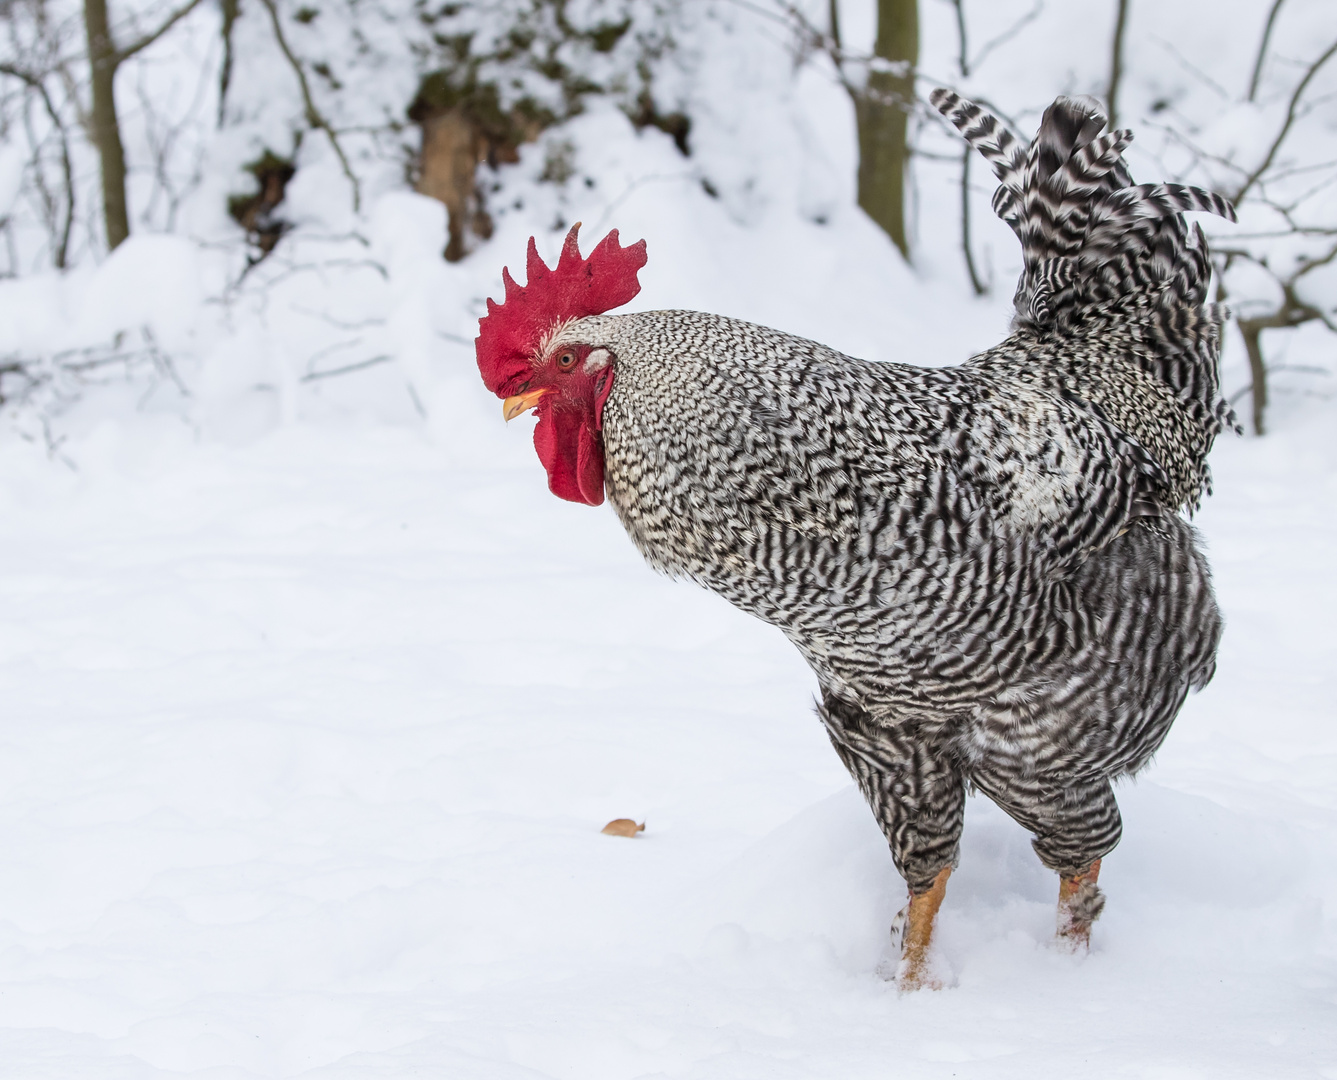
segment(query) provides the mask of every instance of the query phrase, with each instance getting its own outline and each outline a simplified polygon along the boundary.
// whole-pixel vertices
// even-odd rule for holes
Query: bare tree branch
[[[202,0],[188,0],[188,2],[169,15],[157,28],[141,37],[130,45],[114,51],[115,64],[118,65],[151,45],[160,38],[182,19],[189,14],[200,4]]]
[[[219,91],[217,113],[217,126],[221,129],[224,123],[227,97],[230,86],[233,63],[233,28],[239,12],[239,0],[220,0],[222,18],[220,33],[223,45],[223,53],[219,70]]]
[[[1239,188],[1229,196],[1231,201],[1238,204],[1263,175],[1268,171],[1285,140],[1296,118],[1299,104],[1304,92],[1321,67],[1337,52],[1337,39],[1310,65],[1292,93],[1288,106],[1286,118],[1271,145],[1263,160],[1254,171],[1248,174]]]
[[[53,126],[59,135],[63,178],[66,197],[66,210],[63,226],[53,254],[53,263],[57,269],[66,269],[69,242],[75,213],[75,191],[67,130],[47,91],[43,78],[7,63],[0,63],[0,74],[7,74],[22,81],[39,95]]]
[[[981,279],[974,261],[971,237],[971,209],[970,170],[975,149],[967,142],[962,149],[961,163],[960,202],[962,245],[964,259],[973,290],[977,296],[985,295],[989,288]],[[958,35],[958,67],[963,78],[969,76],[970,68],[966,22],[964,8],[964,0],[953,0],[956,16]]]
[[[394,357],[388,354],[382,354],[362,361],[332,369],[309,372],[300,377],[298,381],[304,383],[351,373],[394,360]]]
[[[964,0],[952,0],[955,11],[958,35],[958,67],[963,77],[970,77],[970,65],[967,41],[967,33],[964,9]]]
[[[172,166],[178,155],[178,146],[183,142],[190,146],[190,134],[199,132],[199,117],[212,80],[208,68],[202,65],[195,81],[195,90],[190,102],[174,122],[160,111],[147,87],[147,70],[140,68],[137,88],[146,140],[153,163],[154,186],[142,214],[146,217],[153,215],[160,199],[165,203],[165,212],[161,220],[168,231],[174,231],[176,217],[184,201],[203,181],[204,146],[196,141],[191,148],[192,164],[183,176],[177,176]]]
[[[1296,133],[1296,122],[1313,111],[1316,101],[1304,101],[1305,93],[1323,65],[1337,53],[1337,41],[1311,62],[1299,67],[1299,76],[1291,91],[1285,114],[1270,138],[1266,154],[1252,170],[1196,145],[1193,139],[1172,127],[1162,127],[1167,135],[1192,155],[1198,164],[1210,163],[1240,178],[1237,187],[1228,197],[1239,206],[1250,205],[1277,217],[1285,226],[1261,227],[1249,233],[1232,233],[1229,243],[1213,242],[1213,255],[1219,270],[1218,299],[1226,300],[1226,278],[1234,264],[1246,261],[1271,279],[1279,295],[1236,313],[1235,320],[1245,345],[1251,375],[1250,384],[1234,396],[1252,395],[1252,426],[1257,435],[1265,434],[1270,373],[1286,369],[1286,365],[1268,366],[1262,342],[1263,333],[1317,322],[1337,334],[1337,308],[1303,295],[1305,277],[1317,269],[1337,263],[1337,223],[1304,221],[1301,211],[1314,208],[1315,198],[1337,180],[1332,174],[1332,162],[1316,160],[1315,146],[1307,142],[1303,148],[1308,161],[1278,164],[1279,157]],[[1306,174],[1318,174],[1316,181],[1297,191],[1294,181]],[[1269,35],[1280,3],[1274,4],[1264,36]],[[1298,252],[1294,244],[1277,245],[1269,241],[1302,241]],[[1259,66],[1256,62],[1253,90],[1256,94]],[[1266,56],[1266,42],[1260,46],[1260,56]]]
[[[1247,101],[1254,102],[1265,61],[1272,30],[1280,8],[1284,0],[1275,0],[1270,10],[1261,39],[1250,82]]]
[[[977,296],[985,295],[989,290],[988,285],[981,280],[974,262],[971,237],[970,194],[970,169],[974,148],[967,143],[963,150],[962,163],[961,196],[962,242],[965,260],[972,287]]]
[[[1030,23],[1040,16],[1044,9],[1044,0],[1036,0],[1035,4],[1029,12],[1022,16],[1007,29],[986,43],[975,57],[968,63],[968,69],[963,68],[963,74],[968,76],[970,72],[979,68],[990,53],[1016,36]]]
[[[1272,311],[1253,316],[1237,316],[1236,320],[1245,343],[1251,374],[1251,382],[1248,389],[1252,396],[1252,423],[1255,433],[1260,436],[1266,433],[1266,410],[1269,400],[1268,378],[1271,370],[1266,363],[1261,344],[1261,336],[1264,330],[1294,328],[1312,321],[1322,322],[1329,330],[1337,332],[1337,322],[1332,314],[1300,298],[1298,291],[1301,279],[1313,270],[1337,261],[1337,242],[1322,254],[1298,258],[1290,274],[1283,277],[1274,270],[1265,256],[1261,257],[1246,249],[1220,247],[1216,253],[1225,260],[1226,269],[1234,259],[1246,260],[1261,268],[1272,277],[1281,290],[1281,301]],[[1224,297],[1224,286],[1217,291]]]
[[[1117,0],[1116,22],[1112,42],[1110,76],[1106,98],[1109,115],[1109,128],[1115,131],[1118,127],[1118,93],[1123,72],[1123,52],[1128,10],[1130,0]]]
[[[1151,36],[1172,55],[1183,68],[1224,100],[1229,101],[1232,96],[1228,90],[1222,86],[1184,56],[1174,42],[1156,35]]]
[[[269,13],[277,43],[296,75],[303,99],[307,122],[313,127],[324,131],[352,188],[353,196],[353,208],[355,212],[360,211],[360,185],[341,146],[337,134],[316,105],[302,64],[292,51],[284,34],[275,0],[261,0]]]

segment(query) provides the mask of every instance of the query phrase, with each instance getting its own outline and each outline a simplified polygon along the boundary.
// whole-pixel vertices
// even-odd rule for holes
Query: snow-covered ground
[[[773,31],[723,4],[735,29],[692,38],[707,79],[693,101],[694,156],[596,106],[498,177],[495,239],[461,264],[442,263],[443,208],[404,191],[378,195],[349,238],[338,165],[312,137],[288,196],[299,228],[237,287],[238,254],[203,240],[138,234],[100,267],[0,283],[0,354],[48,355],[150,330],[180,379],[109,381],[68,409],[13,412],[0,449],[0,1078],[444,1077],[451,1080],[970,1077],[1337,1078],[1337,434],[1332,401],[1279,392],[1266,440],[1224,438],[1213,456],[1217,491],[1199,515],[1228,623],[1215,682],[1189,701],[1153,767],[1121,791],[1125,838],[1101,869],[1109,903],[1086,957],[1052,947],[1056,880],[1034,859],[1025,834],[983,798],[970,801],[961,865],[951,879],[937,940],[948,989],[902,996],[880,975],[903,888],[877,828],[814,718],[814,678],[780,635],[704,593],[646,570],[611,513],[554,500],[520,420],[506,428],[472,365],[473,321],[532,231],[551,258],[567,221],[585,220],[585,250],[609,227],[650,243],[638,307],[704,307],[810,335],[856,355],[952,364],[1001,338],[1019,253],[1008,231],[977,208],[976,251],[997,284],[990,298],[970,297],[957,251],[955,161],[918,163],[916,268],[853,207],[854,137],[848,99],[817,60],[795,74]],[[1055,91],[1097,89],[1108,28],[1077,4],[1055,6],[979,77],[1028,123]],[[1173,0],[1157,13],[1196,64],[1247,66],[1250,44],[1191,0]],[[1133,115],[1156,93],[1194,82],[1139,39]],[[926,70],[950,58],[951,5],[924,0]],[[536,182],[554,141],[570,141],[578,170],[566,188]],[[1277,360],[1329,364],[1333,338],[1307,327]],[[219,218],[228,176],[210,174],[192,220]],[[976,13],[981,42],[1027,9]],[[599,834],[619,816],[647,823],[634,841]],[[1242,350],[1231,341],[1226,386],[1245,385]],[[1151,154],[1134,161],[1138,179],[1153,179]]]
[[[1201,516],[1229,624],[1217,679],[1187,706],[1154,767],[1122,792],[1126,836],[1101,875],[1110,900],[1087,958],[1051,947],[1055,879],[1036,862],[1023,833],[983,799],[971,800],[962,859],[940,919],[940,949],[954,987],[902,997],[876,973],[902,892],[883,841],[811,712],[812,676],[781,636],[704,593],[648,572],[611,514],[553,500],[527,446],[514,467],[461,468],[421,430],[294,425],[238,448],[198,441],[180,424],[104,423],[68,449],[82,464],[74,474],[12,447],[1,456],[0,696],[5,702],[0,778],[0,1075],[19,1077],[201,1076],[702,1077],[1027,1077],[1077,1069],[1098,1077],[1337,1077],[1337,640],[1334,636],[1337,443],[1328,412],[1295,415],[1268,441],[1228,441],[1216,452],[1217,493]],[[630,815],[648,826],[635,841],[600,835],[605,821]]]

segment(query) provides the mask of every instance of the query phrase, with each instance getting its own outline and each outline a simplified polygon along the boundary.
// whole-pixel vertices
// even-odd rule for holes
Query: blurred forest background
[[[1091,93],[1136,134],[1134,174],[1206,185],[1239,207],[1240,227],[1207,221],[1220,274],[1217,292],[1234,310],[1231,389],[1256,434],[1266,432],[1276,395],[1329,395],[1337,299],[1337,17],[1323,0],[1148,4],[1141,0],[975,2],[960,0],[0,0],[0,278],[0,396],[22,434],[58,443],[52,425],[95,384],[125,381],[185,400],[211,387],[271,395],[275,417],[300,415],[305,390],[384,365],[394,369],[415,412],[426,416],[435,347],[467,347],[482,298],[521,250],[502,225],[553,233],[580,215],[609,228],[630,199],[684,207],[674,231],[702,219],[683,192],[718,203],[732,223],[760,233],[780,214],[822,227],[857,204],[915,274],[958,304],[1010,292],[1015,254],[989,209],[992,179],[925,103],[932,87],[945,84],[987,103],[1027,136],[1055,92]],[[429,298],[431,330],[411,330],[393,312],[423,274],[430,256],[471,269]],[[625,146],[611,168],[599,169],[596,147]],[[799,177],[782,211],[776,176]],[[436,201],[444,215],[404,201],[407,191]],[[414,269],[389,265],[410,246]]]
[[[0,1075],[39,1080],[445,1077],[462,1080],[802,1077],[1017,1080],[1088,1066],[1097,1076],[1337,1078],[1337,633],[1337,423],[1337,4],[1329,0],[0,0],[0,755]],[[1111,896],[1088,957],[1053,950],[1054,884],[1021,828],[985,798],[969,800],[963,851],[937,931],[953,989],[910,1000],[875,975],[904,895],[881,834],[813,713],[814,675],[784,636],[707,592],[650,573],[612,513],[552,498],[522,417],[506,426],[475,365],[476,321],[532,237],[549,264],[575,221],[586,252],[611,228],[649,248],[634,309],[695,308],[773,326],[866,359],[954,365],[1006,336],[1021,258],[1017,240],[991,210],[994,178],[924,102],[937,85],[983,100],[1028,139],[1056,94],[1092,94],[1137,135],[1127,154],[1135,181],[1186,180],[1235,200],[1240,223],[1202,218],[1231,308],[1222,377],[1249,437],[1217,440],[1215,493],[1196,516],[1227,622],[1216,679],[1188,701],[1152,768],[1119,792],[1127,833],[1100,875]],[[649,824],[635,841],[598,833],[620,816]]]

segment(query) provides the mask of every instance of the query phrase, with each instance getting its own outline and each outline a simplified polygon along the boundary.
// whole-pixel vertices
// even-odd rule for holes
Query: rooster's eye
[[[566,351],[558,358],[558,368],[563,371],[568,371],[575,365],[576,359],[575,353],[571,351]]]

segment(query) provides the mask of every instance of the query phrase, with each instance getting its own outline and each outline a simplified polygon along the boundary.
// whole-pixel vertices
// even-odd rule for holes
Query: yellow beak
[[[503,419],[507,422],[535,407],[542,396],[549,391],[545,388],[541,388],[506,398],[503,403]]]

